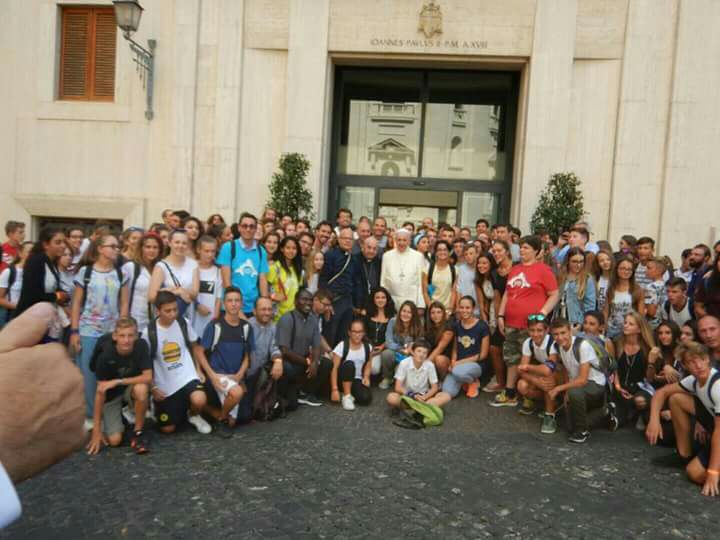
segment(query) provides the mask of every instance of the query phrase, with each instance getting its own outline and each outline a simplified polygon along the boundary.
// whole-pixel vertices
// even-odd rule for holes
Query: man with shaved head
[[[720,367],[720,320],[712,315],[706,315],[698,320],[698,334],[701,341],[709,350],[711,360],[716,367]]]
[[[371,292],[378,287],[380,283],[381,265],[381,259],[378,255],[378,251],[377,240],[371,236],[364,240],[360,253],[355,254],[357,271],[356,274],[356,280],[353,289],[355,312],[359,314],[364,314],[371,301]]]

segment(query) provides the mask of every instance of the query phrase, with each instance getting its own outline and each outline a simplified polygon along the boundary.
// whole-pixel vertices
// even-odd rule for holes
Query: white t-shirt
[[[572,345],[578,337],[573,336],[571,346],[567,351],[561,346],[557,347],[560,358],[568,374],[569,380],[575,379],[579,376],[580,365],[586,363],[590,364],[590,372],[588,378],[589,381],[593,381],[602,386],[606,384],[606,377],[599,369],[599,360],[591,344],[586,341],[582,342],[579,349],[580,357],[579,361],[575,357]]]
[[[206,326],[212,320],[215,307],[216,299],[221,298],[222,294],[222,281],[220,269],[216,265],[206,269],[198,268],[200,285],[199,292],[196,300],[197,304],[204,306],[210,310],[210,314],[203,316],[195,309],[193,315],[193,327],[197,335],[202,336]]]
[[[602,311],[607,301],[607,293],[609,285],[609,279],[601,275],[597,283],[597,295],[596,293],[598,310]]]
[[[361,345],[358,349],[354,349],[350,348],[346,360],[354,363],[355,367],[355,379],[359,379],[362,380],[362,371],[366,360],[364,346]],[[342,358],[344,351],[345,342],[341,341],[332,352]]]
[[[191,352],[187,349],[180,326],[176,320],[169,328],[163,328],[158,322],[157,327],[157,351],[151,351],[153,358],[153,374],[154,384],[167,396],[172,395],[193,380],[199,378],[193,360]],[[189,322],[187,326],[189,340],[194,343],[198,338]],[[150,345],[147,328],[142,335],[143,339]]]
[[[434,364],[428,360],[424,361],[420,368],[415,368],[413,357],[408,357],[401,361],[396,370],[395,379],[401,382],[406,391],[423,394],[429,391],[431,385],[438,383],[437,373]]]
[[[158,265],[164,273],[163,287],[172,288],[178,286],[188,290],[192,289],[193,281],[194,271],[198,266],[197,262],[193,259],[189,257],[185,257],[184,263],[178,267],[173,265],[167,260],[160,261]],[[177,281],[177,283],[174,281],[172,275]]]
[[[716,381],[711,387],[710,383],[718,371],[717,369],[711,368],[709,377],[705,384],[705,386],[701,387],[694,376],[690,375],[682,379],[679,384],[685,390],[691,394],[695,395],[703,404],[709,413],[714,416],[720,415],[720,380]]]
[[[142,266],[135,283],[130,314],[138,323],[138,329],[141,333],[147,327],[148,321],[148,293],[151,276],[146,267]],[[132,288],[136,263],[132,261],[128,261],[122,266],[122,270],[124,278],[128,284],[128,296]]]
[[[22,286],[23,267],[16,267],[16,275],[11,287],[6,292],[6,299],[10,302],[16,304],[20,297]],[[0,289],[8,289],[10,274],[10,268],[5,268],[0,275]]]
[[[198,266],[197,261],[189,257],[185,257],[184,263],[179,267],[174,266],[166,260],[160,261],[157,266],[161,268],[164,277],[162,286],[168,288],[179,286],[187,290],[192,290],[194,272]],[[193,321],[194,305],[191,303],[187,308],[184,315],[188,320]],[[173,275],[178,283],[176,284],[172,277]]]
[[[688,321],[692,319],[692,315],[689,308],[690,302],[686,300],[685,304],[682,310],[676,311],[672,305],[668,305],[668,309],[666,310],[664,305],[668,302],[664,302],[660,309],[660,316],[662,320],[670,320],[674,322],[679,326],[683,325]]]
[[[531,338],[527,338],[524,342],[522,348],[522,355],[527,356],[532,358],[532,348],[535,352],[535,358],[538,363],[543,364],[547,363],[549,361],[548,350],[548,343],[552,338],[548,333],[544,338],[542,342],[539,346],[535,344]],[[549,355],[558,355],[556,344],[552,343],[549,349]]]

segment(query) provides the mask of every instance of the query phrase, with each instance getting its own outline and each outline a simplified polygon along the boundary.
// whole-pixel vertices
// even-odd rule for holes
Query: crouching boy
[[[675,459],[684,465],[690,481],[702,486],[702,494],[708,496],[717,496],[720,471],[720,372],[712,366],[708,349],[703,345],[693,342],[689,342],[679,346],[677,351],[689,375],[677,383],[665,385],[654,395],[651,404],[650,417],[646,431],[646,438],[651,445],[655,445],[663,435],[660,419],[660,414],[666,401],[669,401],[678,454]],[[707,434],[694,458],[692,457],[693,425],[692,416]]]
[[[149,449],[148,440],[143,431],[148,402],[149,389],[152,379],[152,365],[147,344],[142,340],[138,339],[137,324],[135,320],[129,317],[122,317],[116,323],[115,330],[101,337],[97,343],[90,361],[90,369],[96,374],[97,388],[94,409],[94,423],[91,436],[86,448],[89,455],[97,454],[104,443],[114,448],[121,444],[125,430],[122,417],[123,399],[134,402],[135,412],[135,424],[130,446],[139,454],[145,454]]]
[[[525,340],[522,347],[522,354],[518,372],[520,379],[517,386],[517,390],[523,397],[523,402],[519,413],[527,415],[535,414],[535,400],[543,401],[544,405],[544,412],[541,433],[546,434],[555,433],[557,425],[555,417],[556,401],[549,396],[549,391],[556,386],[556,365],[558,358],[557,350],[553,339],[548,332],[548,322],[543,314],[533,314],[528,317],[528,333],[530,337]]]
[[[607,377],[601,369],[600,360],[589,340],[572,335],[569,321],[560,318],[552,323],[551,332],[564,370],[563,383],[549,390],[548,397],[553,400],[564,392],[571,433],[568,440],[573,443],[582,444],[590,437],[590,428],[603,422],[613,431],[617,424],[606,403],[606,393]]]

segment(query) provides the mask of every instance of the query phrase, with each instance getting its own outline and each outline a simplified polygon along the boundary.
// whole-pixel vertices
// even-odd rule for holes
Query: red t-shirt
[[[527,319],[529,315],[539,312],[546,301],[550,293],[558,290],[557,281],[549,266],[543,263],[537,262],[530,265],[519,264],[513,267],[508,275],[506,288],[507,300],[504,313],[506,326],[513,328],[528,328]]]
[[[0,263],[0,271],[1,271],[14,262],[18,255],[18,248],[13,246],[6,242],[7,243],[2,244],[2,260]]]

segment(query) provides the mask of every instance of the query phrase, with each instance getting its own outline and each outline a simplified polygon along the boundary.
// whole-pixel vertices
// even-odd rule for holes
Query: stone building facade
[[[658,239],[663,252],[675,255],[693,241],[715,241],[720,161],[720,66],[720,2],[713,0],[249,0],[147,0],[137,40],[157,39],[153,120],[145,120],[145,94],[127,45],[118,31],[113,97],[104,101],[61,99],[58,88],[64,11],[67,7],[112,5],[106,0],[24,0],[4,3],[0,55],[4,74],[0,95],[0,217],[38,224],[45,218],[116,219],[127,225],[155,222],[163,208],[184,208],[202,218],[214,212],[235,217],[242,210],[261,211],[269,182],[282,152],[303,152],[311,162],[309,181],[321,217],[346,204],[362,212],[413,218],[424,212],[467,224],[480,216],[508,220],[526,229],[540,192],[552,172],[572,170],[582,178],[593,235],[616,242],[621,234],[649,235]]]

